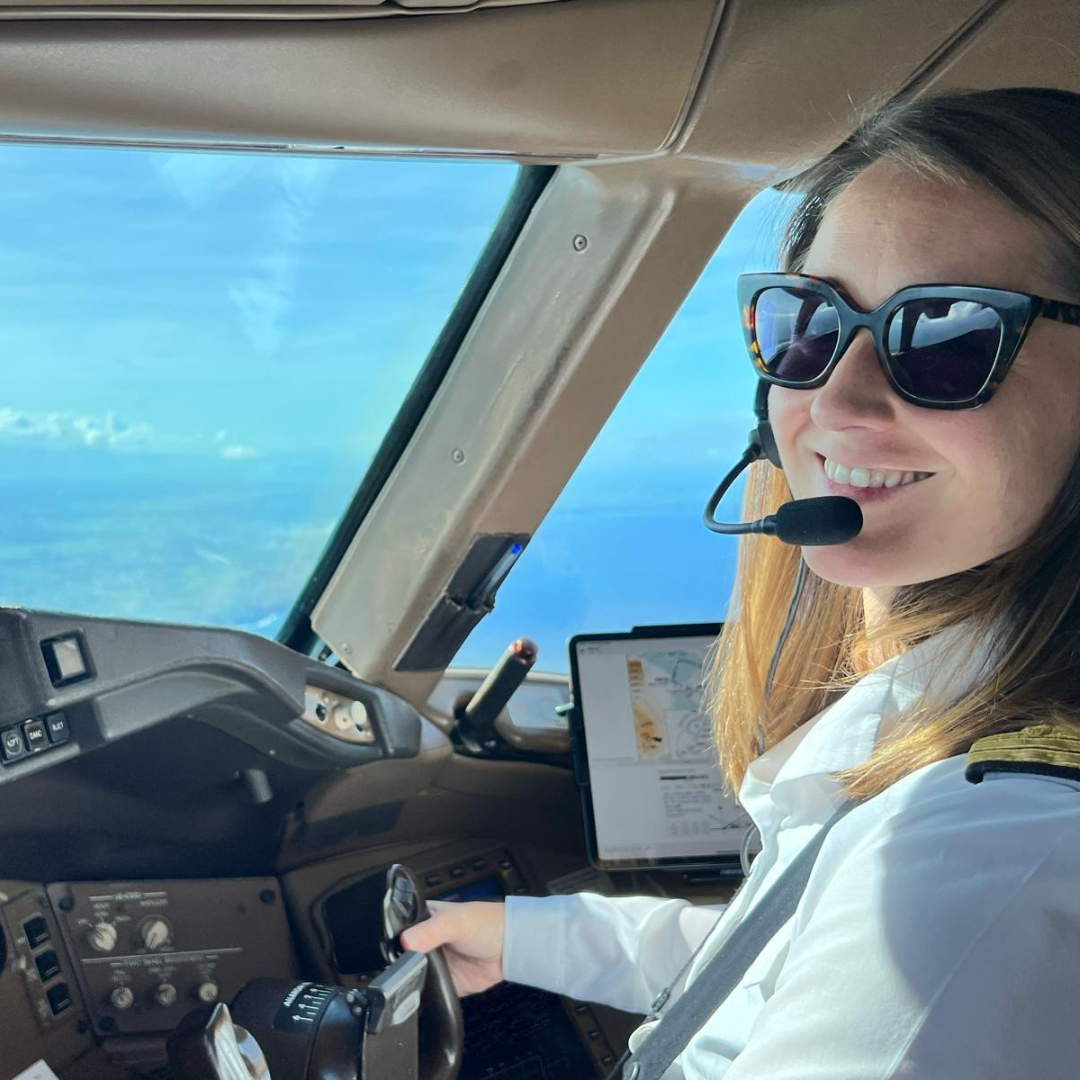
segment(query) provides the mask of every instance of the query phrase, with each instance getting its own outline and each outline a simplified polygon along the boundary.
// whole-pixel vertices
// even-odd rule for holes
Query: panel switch
[[[46,734],[46,729],[44,721],[40,719],[34,719],[26,722],[22,726],[23,736],[28,750],[33,753],[45,750],[49,745]]]
[[[41,646],[44,660],[53,685],[58,687],[84,679],[91,674],[89,665],[84,654],[82,643],[78,635],[70,634],[41,642]]]
[[[0,755],[5,763],[14,762],[26,756],[27,752],[20,728],[9,728],[0,732]]]
[[[42,983],[47,982],[56,976],[60,971],[57,955],[54,950],[49,949],[35,957],[35,963]]]
[[[26,921],[23,928],[30,948],[33,949],[49,940],[49,931],[45,919],[41,916],[34,916]]]
[[[46,996],[53,1015],[58,1015],[69,1007],[73,1003],[69,989],[65,983],[58,983],[47,991]]]
[[[49,742],[54,745],[66,744],[70,739],[70,729],[66,715],[62,712],[56,712],[46,715],[45,721]]]

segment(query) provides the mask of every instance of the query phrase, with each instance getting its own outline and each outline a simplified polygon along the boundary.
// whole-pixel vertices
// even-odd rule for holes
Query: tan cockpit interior
[[[150,881],[167,881],[172,927],[189,953],[242,945],[249,963],[235,978],[264,974],[360,988],[367,960],[360,942],[346,964],[332,924],[390,863],[408,863],[432,891],[498,874],[504,891],[541,892],[590,883],[580,802],[563,737],[518,735],[516,760],[488,760],[454,751],[450,703],[486,675],[403,662],[480,535],[533,535],[739,213],[757,191],[788,180],[845,139],[868,104],[936,89],[1036,85],[1080,91],[1080,22],[1069,0],[374,0],[273,3],[262,0],[216,0],[198,4],[0,0],[0,143],[159,147],[173,150],[507,160],[547,169],[538,195],[458,340],[428,406],[399,445],[311,602],[304,633],[373,693],[368,709],[392,727],[400,707],[421,714],[413,747],[342,766],[297,740],[293,759],[270,738],[230,736],[207,725],[265,708],[269,723],[285,722],[311,671],[229,640],[162,637],[54,616],[15,617],[0,636],[2,725],[59,708],[100,727],[58,765],[5,770],[0,800],[0,918],[7,954],[0,976],[0,1080],[43,1060],[62,1078],[167,1077],[161,1011],[115,1013],[85,969],[81,928],[115,924],[116,909],[144,903]],[[596,1076],[622,1052],[633,1016],[560,1002]],[[36,648],[78,632],[94,660],[100,685],[49,686]],[[614,878],[612,887],[717,900],[731,890],[660,873]],[[82,815],[116,843],[63,842],[67,822]],[[215,698],[213,657],[220,645],[230,693]],[[177,967],[181,998],[212,980]],[[155,723],[120,737],[126,717],[139,713]],[[46,991],[63,982],[70,1001],[57,1013]],[[231,829],[238,845],[235,878],[224,872]],[[96,902],[86,883],[122,883]],[[59,971],[46,977],[36,960],[53,951]],[[265,920],[247,923],[236,912],[262,905]],[[259,802],[258,773],[268,775],[273,798]],[[519,691],[566,681],[537,674]],[[348,697],[348,687],[331,679],[315,686]],[[193,731],[213,731],[199,752]],[[226,791],[234,773],[249,786]]]

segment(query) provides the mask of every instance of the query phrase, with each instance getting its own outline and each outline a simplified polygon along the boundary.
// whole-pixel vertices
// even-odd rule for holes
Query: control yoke
[[[440,949],[428,954],[401,952],[398,937],[405,928],[428,914],[412,873],[397,864],[389,871],[384,907],[383,950],[390,964],[362,990],[270,978],[255,979],[241,989],[229,1007],[223,1004],[199,1008],[183,1019],[167,1042],[168,1062],[178,1080],[421,1080],[454,1080],[460,1068],[463,1034],[460,1005]]]
[[[263,1052],[249,1032],[234,1023],[227,1005],[220,1003],[208,1008],[199,1009],[185,1017],[168,1041],[169,1065],[185,1080],[272,1080]]]

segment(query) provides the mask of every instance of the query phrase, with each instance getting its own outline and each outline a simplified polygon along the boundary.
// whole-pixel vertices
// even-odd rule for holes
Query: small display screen
[[[587,777],[583,792],[594,863],[605,870],[649,866],[712,866],[736,859],[750,821],[731,796],[725,796],[702,685],[706,665],[720,627],[709,633],[645,636],[641,634],[583,635],[570,640],[571,666],[576,710],[578,773]]]
[[[505,893],[501,880],[493,874],[455,889],[444,892],[432,897],[433,899],[457,902],[485,900],[503,900]]]

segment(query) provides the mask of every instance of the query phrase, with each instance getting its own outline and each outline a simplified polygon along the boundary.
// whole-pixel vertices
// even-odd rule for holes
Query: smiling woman
[[[274,634],[286,616],[408,392],[502,210],[519,170],[514,165],[6,147],[0,150],[6,192],[0,215],[0,337],[6,379],[1,404],[0,602],[144,618],[224,624]]]

